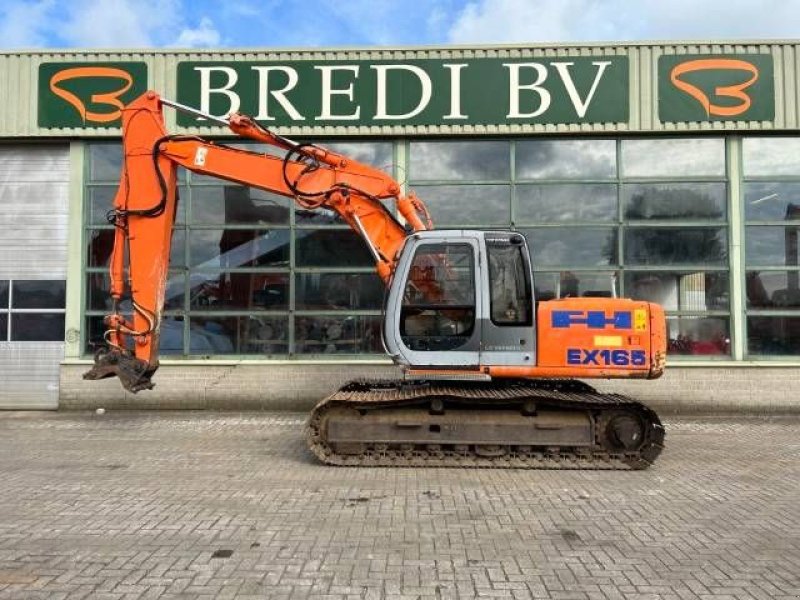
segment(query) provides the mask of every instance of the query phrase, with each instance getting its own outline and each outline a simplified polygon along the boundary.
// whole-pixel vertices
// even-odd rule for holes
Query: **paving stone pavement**
[[[494,598],[730,600],[800,598],[800,418],[673,418],[667,421],[667,449],[653,468],[643,472],[459,470],[325,467],[315,462],[302,441],[303,415],[286,413],[116,412],[100,416],[88,413],[0,413],[0,599],[302,598],[333,599],[401,599]]]

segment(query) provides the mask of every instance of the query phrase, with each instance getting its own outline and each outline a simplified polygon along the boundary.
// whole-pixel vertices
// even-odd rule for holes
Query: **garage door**
[[[31,409],[56,408],[58,403],[59,362],[63,359],[69,172],[69,153],[67,145],[0,145],[0,409]]]

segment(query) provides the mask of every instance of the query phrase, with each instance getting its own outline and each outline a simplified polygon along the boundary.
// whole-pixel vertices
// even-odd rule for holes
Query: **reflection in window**
[[[507,226],[510,219],[510,185],[483,185],[461,186],[453,185],[423,186],[415,186],[416,194],[423,200],[430,212],[433,222],[440,228],[444,226],[463,225]]]
[[[516,199],[516,224],[528,224],[585,221],[615,221],[617,217],[617,186],[612,184],[546,184],[536,185],[520,184],[515,187]]]
[[[730,354],[730,337],[727,318],[690,316],[681,316],[677,317],[667,316],[668,354],[679,355],[695,355],[718,356]]]
[[[289,275],[285,273],[247,273],[229,272],[205,273],[191,272],[190,277],[190,310],[288,310],[289,294]]]
[[[690,176],[725,176],[725,143],[723,138],[701,138],[691,139],[683,138],[681,139],[628,139],[622,141],[622,169],[625,177],[665,177],[670,178]]]
[[[625,229],[625,264],[636,265],[672,265],[705,264],[723,265],[727,257],[727,246],[726,229],[706,227],[678,228],[637,228]]]
[[[747,182],[744,186],[745,208],[745,216],[748,221],[771,221],[800,220],[800,182]]]
[[[743,158],[744,172],[746,176],[800,176],[800,138],[794,137],[748,137],[743,138]]]
[[[746,262],[747,266],[800,266],[800,253],[798,239],[800,232],[800,223],[789,226],[749,226],[745,228]]]
[[[363,239],[357,234],[350,230],[304,230],[295,231],[296,256],[295,263],[297,267],[374,267],[374,261]]]
[[[295,317],[295,333],[296,353],[301,354],[373,354],[382,352],[381,331],[382,318],[378,316],[341,316]]]
[[[13,280],[13,295],[12,308],[34,309],[51,308],[63,309],[65,305],[66,282],[62,280]]]
[[[800,355],[800,316],[749,316],[747,322],[748,350],[750,354],[759,355]]]
[[[110,225],[109,217],[114,207],[114,198],[117,191],[117,186],[104,185],[102,186],[92,186],[88,191],[88,197],[89,223],[93,225]],[[186,206],[188,201],[188,188],[182,186],[177,189],[178,199],[176,217],[176,223],[181,224],[185,223]],[[158,199],[154,197],[153,204],[155,205]]]
[[[763,271],[747,271],[745,279],[745,287],[748,307],[769,309],[800,308],[800,271]]]
[[[103,267],[108,268],[114,241],[114,228],[87,230],[88,252],[87,267]],[[185,266],[185,229],[173,229],[170,253],[170,267],[180,267]],[[127,252],[125,252],[125,262],[127,265]]]
[[[245,186],[231,185],[215,185],[213,186],[197,186],[193,188],[193,202],[192,217],[193,223],[217,225],[243,225],[256,224],[286,225],[289,221],[289,202],[287,198]]]
[[[285,354],[288,350],[288,319],[284,316],[212,316],[195,314],[191,316],[189,330],[190,354],[222,355],[227,354]]]
[[[594,271],[590,272],[574,271],[561,271],[559,272],[535,272],[534,277],[535,292],[537,301],[543,301],[561,298],[590,297],[615,297],[617,293],[617,273],[613,271]]]
[[[289,266],[289,246],[290,234],[289,230],[264,229],[194,229],[190,238],[191,267],[222,269],[241,267],[274,267]]]
[[[517,142],[515,150],[515,167],[517,179],[607,179],[616,177],[616,140],[528,140]]]
[[[510,176],[510,147],[508,141],[460,141],[456,143],[446,141],[424,142],[410,142],[410,176],[413,181],[474,181],[507,180]]]
[[[726,187],[724,183],[653,183],[651,184],[629,184],[623,186],[623,199],[626,219],[711,219],[720,220],[726,218]]]
[[[728,273],[711,271],[679,272],[650,271],[646,272],[625,272],[625,296],[634,299],[658,303],[669,311],[686,311],[703,312],[709,310],[729,310],[729,286]]]
[[[295,307],[299,310],[380,310],[382,306],[385,288],[381,279],[374,273],[298,273],[296,277]]]
[[[537,268],[556,266],[576,266],[613,265],[617,264],[617,229],[609,228],[569,227],[524,229],[523,231],[528,241],[533,265]]]

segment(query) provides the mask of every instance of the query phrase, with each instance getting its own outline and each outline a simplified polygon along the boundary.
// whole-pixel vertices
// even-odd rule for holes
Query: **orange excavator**
[[[617,298],[586,297],[539,301],[535,297],[527,240],[519,232],[503,230],[434,230],[424,204],[384,172],[317,145],[296,143],[267,129],[246,115],[215,117],[148,92],[123,109],[123,167],[111,217],[116,229],[110,268],[113,313],[106,317],[106,346],[97,353],[86,380],[116,376],[131,393],[149,389],[158,366],[159,336],[177,197],[177,167],[292,198],[302,209],[334,211],[363,239],[386,286],[382,334],[385,350],[405,370],[402,380],[352,381],[317,404],[310,416],[305,432],[311,451],[326,464],[351,465],[641,469],[651,465],[662,449],[665,431],[654,411],[627,397],[599,392],[577,378],[658,378],[665,369],[666,330],[664,309],[653,303]],[[283,157],[239,149],[189,135],[167,134],[161,109],[166,105],[229,128],[236,135],[281,149]],[[122,297],[130,294],[130,314],[123,314]],[[399,219],[386,206],[395,205]]]

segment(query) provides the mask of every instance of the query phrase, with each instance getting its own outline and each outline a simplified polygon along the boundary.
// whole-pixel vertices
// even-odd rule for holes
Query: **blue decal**
[[[566,357],[567,359],[567,364],[574,365],[603,366],[645,366],[647,361],[647,356],[645,350],[631,350],[617,349],[613,350],[605,349],[588,349],[568,348]]]
[[[614,329],[632,329],[632,313],[629,311],[615,311],[611,317],[608,317],[604,311],[555,310],[551,314],[551,326],[554,328],[569,328],[575,325],[585,325],[590,329],[603,329],[609,325]]]

